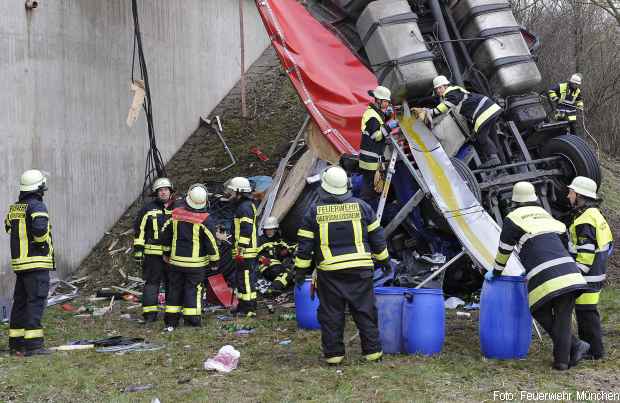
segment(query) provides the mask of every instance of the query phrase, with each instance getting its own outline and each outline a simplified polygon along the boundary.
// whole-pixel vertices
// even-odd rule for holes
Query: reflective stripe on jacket
[[[245,258],[255,258],[258,248],[257,225],[257,210],[253,200],[244,197],[238,204],[235,212],[233,221],[234,227],[234,241],[233,254],[239,254]]]
[[[555,219],[545,210],[541,206],[529,204],[518,208],[511,212],[504,220],[500,238],[500,243],[495,262],[495,274],[501,274],[512,252],[515,249],[526,271],[528,290],[528,300],[531,312],[533,312],[550,300],[566,293],[589,289],[576,264],[564,247],[560,237],[566,230],[565,225]]]
[[[564,82],[558,84],[549,91],[549,96],[551,101],[561,103],[567,105],[574,105],[576,108],[583,109],[584,105],[580,88],[576,88],[575,90],[571,90],[569,83]],[[560,105],[558,109],[563,109]],[[574,112],[574,109],[569,110]]]
[[[158,255],[162,255],[162,249],[160,237],[160,232],[164,224],[171,214],[171,210],[166,209],[165,204],[158,199],[154,199],[143,207],[140,211],[134,223],[134,232],[135,236],[133,244],[135,250],[143,250],[145,254]]]
[[[43,269],[54,270],[54,252],[48,210],[39,193],[20,193],[19,201],[10,206],[4,222],[6,232],[10,234],[11,265],[14,272]]]
[[[210,265],[216,263],[220,259],[218,247],[214,236],[215,230],[208,213],[196,211],[188,207],[178,207],[173,210],[172,215],[165,223],[161,231],[161,243],[164,254],[170,257],[169,265],[184,268],[205,268]]]
[[[589,207],[577,214],[569,227],[569,251],[575,260],[584,277],[591,287],[597,290],[600,290],[606,277],[606,268],[609,255],[609,250],[613,241],[613,235],[607,222],[597,207]]]
[[[359,165],[360,169],[375,171],[379,168],[379,164],[383,156],[385,145],[385,140],[383,132],[384,119],[381,112],[378,111],[375,106],[370,104],[362,116],[361,125],[361,142],[359,160]]]
[[[377,220],[371,207],[363,201],[348,195],[341,199],[325,197],[321,199],[315,204],[311,206],[303,219],[301,227],[298,231],[298,248],[295,261],[296,268],[307,269],[311,267],[314,260],[317,269],[326,271],[356,268],[374,268],[373,258],[379,261],[384,261],[389,258],[383,229]]]
[[[459,86],[449,86],[446,90],[442,98],[442,102],[436,107],[432,111],[433,116],[438,116],[447,112],[451,109],[455,109],[455,111],[465,117],[473,127],[476,134],[482,126],[492,118],[500,114],[502,109],[491,99],[480,94],[470,92]]]

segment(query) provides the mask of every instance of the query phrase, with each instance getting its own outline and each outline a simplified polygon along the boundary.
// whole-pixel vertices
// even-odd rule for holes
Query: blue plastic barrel
[[[311,279],[307,278],[303,285],[299,286],[295,286],[294,292],[295,302],[296,318],[298,326],[301,329],[313,330],[320,329],[320,325],[318,321],[317,314],[319,303],[318,295],[315,294],[314,299],[311,298],[310,290],[311,286]]]
[[[405,295],[405,301],[403,307],[402,329],[404,349],[406,353],[411,354],[433,355],[441,352],[444,343],[445,335],[445,310],[444,306],[443,293],[441,289],[408,289]]]
[[[528,305],[527,290],[524,276],[496,276],[491,282],[485,281],[482,288],[480,303],[480,316],[479,325],[480,345],[482,353],[486,358],[501,359],[518,359],[527,357],[528,352],[532,337],[532,320]]]
[[[402,332],[401,328],[402,314],[402,309],[404,298],[404,293],[408,289],[401,287],[377,287],[374,289],[378,316],[378,325],[383,352],[387,354],[397,354],[402,352]]]

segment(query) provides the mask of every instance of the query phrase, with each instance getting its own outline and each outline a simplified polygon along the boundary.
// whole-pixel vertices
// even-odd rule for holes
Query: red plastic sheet
[[[377,79],[337,37],[309,14],[306,9],[295,0],[256,0],[257,7],[275,49],[292,83],[311,116],[326,137],[340,153],[358,153],[361,132],[360,127],[361,116],[371,100],[367,92],[377,86]]]

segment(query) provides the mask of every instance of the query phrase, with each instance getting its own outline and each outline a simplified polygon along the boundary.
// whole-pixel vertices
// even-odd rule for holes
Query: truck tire
[[[449,159],[461,177],[466,183],[478,202],[481,202],[482,198],[481,190],[475,176],[469,167],[461,160],[453,157]]]
[[[542,153],[543,157],[558,156],[563,157],[563,165],[571,168],[571,172],[567,172],[567,175],[560,179],[564,186],[568,186],[575,176],[583,176],[591,178],[600,186],[602,178],[599,162],[595,154],[586,142],[580,137],[573,135],[562,135],[551,139],[548,143],[543,146]]]

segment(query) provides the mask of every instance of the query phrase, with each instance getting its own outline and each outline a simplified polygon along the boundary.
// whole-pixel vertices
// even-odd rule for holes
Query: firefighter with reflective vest
[[[581,90],[582,78],[580,74],[576,73],[571,76],[568,82],[559,83],[548,91],[549,98],[556,108],[556,112],[555,119],[561,121],[568,121],[571,134],[576,134],[577,112],[579,110],[583,111],[584,107]]]
[[[445,76],[439,75],[433,79],[433,85],[436,93],[440,98],[441,102],[434,108],[429,111],[430,120],[448,112],[452,110],[464,117],[469,123],[474,132],[476,150],[483,155],[480,156],[483,161],[482,167],[492,167],[500,164],[497,148],[493,140],[497,135],[496,123],[502,112],[501,107],[495,103],[492,99],[486,96],[468,91],[460,86],[452,85]]]
[[[160,285],[167,282],[167,265],[164,261],[160,232],[171,213],[171,208],[174,201],[172,197],[173,191],[173,185],[168,178],[163,177],[155,180],[152,186],[152,192],[155,197],[141,209],[136,218],[134,225],[133,257],[137,264],[142,267],[143,272],[142,276],[145,282],[142,299],[143,311],[143,317],[146,323],[156,321],[158,312],[158,300]]]
[[[184,324],[196,327],[201,326],[202,302],[202,286],[207,270],[217,269],[217,265],[220,258],[215,236],[215,229],[207,211],[208,192],[205,186],[201,184],[193,184],[189,189],[186,196],[184,205],[174,208],[171,215],[162,228],[162,245],[164,253],[164,259],[169,263],[168,284],[164,319],[167,331],[171,331],[178,326],[179,320],[182,314]]]
[[[577,299],[575,307],[579,337],[590,344],[590,350],[589,355],[594,359],[601,359],[604,355],[600,317],[597,308],[599,298],[606,276],[606,268],[613,241],[613,235],[607,222],[598,208],[597,189],[596,182],[589,178],[579,176],[574,179],[569,187],[568,199],[573,208],[569,228],[569,251],[574,258],[584,278],[593,291],[585,292]]]
[[[236,292],[239,303],[233,314],[251,317],[256,316],[257,303],[256,282],[256,259],[258,248],[257,221],[257,209],[252,196],[252,189],[249,180],[244,177],[234,177],[226,183],[226,192],[230,200],[234,205],[234,213],[233,224],[234,228],[233,259],[235,263],[235,272]]]
[[[277,217],[270,216],[265,221],[263,228],[264,234],[259,239],[259,245],[257,256],[259,274],[271,282],[271,285],[265,294],[277,296],[287,289],[292,284],[291,271],[291,259],[296,247],[285,242],[280,232]]]
[[[533,316],[543,327],[553,340],[553,367],[557,370],[566,370],[577,363],[589,349],[589,344],[571,337],[571,317],[575,304],[575,299],[588,287],[575,262],[566,250],[561,239],[566,230],[565,225],[555,219],[539,205],[534,186],[528,182],[518,182],[513,186],[512,201],[516,208],[506,216],[503,223],[498,251],[496,256],[494,270],[485,273],[485,279],[492,281],[495,275],[501,275],[513,251],[517,251],[518,256],[526,272],[529,306]]]
[[[378,86],[373,90],[367,92],[374,100],[368,107],[364,113],[361,122],[361,140],[359,160],[359,167],[363,177],[363,184],[360,197],[367,202],[371,203],[376,199],[377,195],[375,191],[374,181],[376,173],[380,166],[384,153],[386,142],[386,138],[393,129],[398,126],[398,121],[389,118],[394,114],[391,105],[391,91],[387,88],[382,86]]]
[[[308,208],[298,232],[298,248],[295,260],[295,282],[301,285],[314,264],[316,271],[316,286],[320,303],[318,313],[321,329],[322,349],[326,362],[331,365],[338,365],[343,361],[345,354],[345,345],[343,341],[345,322],[345,311],[347,304],[359,331],[363,355],[367,361],[377,361],[383,356],[379,335],[373,285],[373,260],[384,265],[389,259],[384,232],[371,207],[362,200],[354,198],[349,189],[346,172],[340,167],[335,166],[323,171],[319,194],[319,200]]]
[[[45,176],[38,170],[28,170],[22,174],[20,182],[20,193],[17,201],[10,206],[4,222],[6,231],[10,236],[11,265],[16,275],[16,279],[9,328],[9,347],[11,354],[29,356],[33,355],[50,354],[49,350],[43,348],[44,338],[42,323],[42,316],[47,303],[51,270],[55,270],[54,253],[48,210],[43,200],[44,193],[47,189]]]

